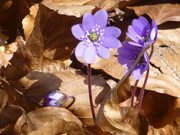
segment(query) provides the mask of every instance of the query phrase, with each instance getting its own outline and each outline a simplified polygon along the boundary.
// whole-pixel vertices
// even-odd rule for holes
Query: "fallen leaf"
[[[163,128],[169,124],[174,120],[180,117],[179,113],[180,105],[180,98],[178,98],[165,94],[158,93],[153,91],[145,91],[145,93],[143,101],[142,109],[147,117],[151,126],[152,126],[155,128]]]
[[[16,135],[23,134],[36,135],[40,134],[45,135],[50,134],[48,135],[53,135],[65,133],[73,133],[71,132],[77,133],[84,134],[81,129],[82,125],[81,121],[69,111],[67,109],[56,107],[43,107],[45,108],[41,108],[28,113],[26,117],[22,116],[18,119],[15,125],[14,130],[14,134]],[[27,119],[29,123],[25,123],[27,122]],[[25,118],[28,117],[28,119]]]
[[[157,24],[158,25],[159,25],[165,22],[170,21],[175,21],[179,22],[180,20],[180,4],[172,4],[166,3],[168,4],[160,4],[150,5],[146,5],[138,6],[128,7],[129,9],[133,9],[138,16],[140,16],[144,14],[150,15],[149,16],[153,19],[154,19]]]
[[[180,122],[179,118],[175,120],[169,124],[162,128],[158,129],[151,127],[149,127],[149,130],[147,135],[152,135],[153,134],[160,135],[164,134],[162,135],[179,135],[180,134],[180,130],[179,127],[180,127],[179,122]]]
[[[87,76],[84,75],[81,71],[75,70],[65,70],[61,72],[56,72],[56,75],[60,78],[62,79],[61,88],[60,86],[61,91],[67,94],[75,97],[75,103],[68,109],[72,110],[73,114],[75,114],[80,119],[87,125],[91,125],[92,123],[92,115],[90,110],[89,101],[87,82]],[[99,106],[102,102],[106,94],[110,91],[110,87],[109,86],[102,77],[94,76],[92,76],[92,90],[94,105],[96,106],[95,109],[96,113],[98,112],[99,108]]]
[[[109,132],[113,134],[123,134],[127,135],[146,134],[148,129],[148,123],[146,118],[144,114],[133,108],[127,107],[128,105],[129,107],[129,103],[122,104],[125,101],[130,98],[131,92],[131,88],[129,84],[129,80],[125,80],[119,87],[115,89],[110,93],[108,95],[104,100],[103,104],[102,105],[98,114],[96,124],[104,130]],[[120,108],[120,104],[121,102],[121,107]]]
[[[87,125],[91,125],[92,123],[92,115],[90,110],[88,94],[87,80],[87,76],[83,74],[83,72],[77,70],[69,69],[70,68],[61,71],[57,71],[53,73],[49,73],[35,72],[31,72],[26,76],[15,82],[13,84],[16,88],[22,92],[28,97],[33,100],[37,102],[37,103],[40,102],[43,97],[48,93],[53,90],[58,90],[58,89],[69,96],[75,96],[75,100],[74,104],[69,108],[80,120]],[[110,87],[109,86],[102,77],[94,76],[92,76],[92,83],[93,97],[96,113],[99,109],[99,106],[103,100],[106,94],[110,91]]]
[[[117,79],[119,79],[123,77],[125,70],[125,68],[121,65],[118,63],[118,58],[117,49],[113,49],[115,50],[111,50],[111,55],[109,59],[103,59],[97,58],[95,62],[92,65],[93,68],[97,69],[101,70],[100,69],[104,71],[104,72]]]
[[[28,14],[29,11],[24,0],[2,0],[0,4],[0,25],[2,29],[2,32],[7,35],[10,39],[13,42],[17,35],[18,37],[17,30],[21,31],[21,26],[22,28],[21,22],[25,15]]]
[[[3,68],[0,70],[2,77],[3,75],[6,79],[7,80],[14,80],[19,79],[28,73],[29,69],[29,65],[30,61],[29,57],[22,51],[23,46],[24,48],[25,42],[25,41],[21,39],[23,38],[18,36],[16,39],[16,41],[10,44],[5,46],[1,46],[1,54],[3,57],[3,59],[1,59],[1,64],[5,66],[7,68]]]
[[[62,15],[73,16],[80,17],[84,14],[88,12],[91,12],[95,7],[96,6],[90,5],[86,5],[84,4],[88,2],[89,1],[91,0],[85,0],[81,1],[77,0],[63,1],[55,0],[57,1],[51,0],[46,0],[42,1],[42,4],[53,10],[59,12],[57,13]]]
[[[12,43],[8,45],[4,46],[0,46],[0,56],[2,59],[0,61],[0,69],[2,66],[7,67],[8,63],[9,64],[11,63],[9,62],[13,56],[14,55],[14,51],[15,53],[16,51],[18,47],[17,48],[17,43],[15,42],[16,43]]]
[[[0,113],[2,111],[5,106],[6,106],[8,101],[8,97],[7,93],[2,90],[0,90]]]
[[[102,0],[104,1],[100,0],[95,0],[98,1],[96,4],[98,8],[101,8],[107,10],[113,10],[115,8],[120,8],[121,9],[127,7],[125,6],[129,6],[139,2],[143,0]]]
[[[32,31],[34,27],[35,18],[37,14],[38,8],[38,4],[33,5],[29,10],[30,10],[30,13],[27,15],[25,17],[22,21],[23,28],[24,32],[25,39],[27,40],[32,32]]]

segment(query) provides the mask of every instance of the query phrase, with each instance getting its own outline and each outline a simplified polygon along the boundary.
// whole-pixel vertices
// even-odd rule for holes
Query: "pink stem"
[[[139,80],[136,80],[132,93],[131,103],[131,107],[134,107],[134,100],[137,88],[137,83],[138,85]]]
[[[91,84],[92,84],[91,77],[91,64],[88,64],[87,72],[88,76],[88,85],[89,99],[90,105],[93,119],[93,120],[95,124],[95,113],[94,108],[92,95],[92,91]]]
[[[143,86],[141,90],[139,100],[138,109],[140,110],[141,109],[143,100],[145,88],[148,78],[149,74],[149,66],[147,70],[147,71],[144,82]]]

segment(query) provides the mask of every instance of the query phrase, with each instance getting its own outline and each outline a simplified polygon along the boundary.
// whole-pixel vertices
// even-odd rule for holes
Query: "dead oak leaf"
[[[100,109],[97,117],[96,124],[100,127],[105,131],[109,132],[113,134],[120,134],[129,135],[146,134],[148,126],[148,123],[146,118],[142,112],[140,112],[133,108],[127,107],[128,105],[129,107],[129,103],[124,103],[122,102],[124,102],[130,98],[131,94],[131,88],[129,84],[129,80],[125,80],[120,86],[121,87],[116,88],[108,94],[104,100],[104,101]],[[122,103],[123,103],[121,106],[120,108],[120,105]]]
[[[85,13],[90,12],[96,7],[92,5],[88,5],[84,4],[91,0],[85,0],[81,1],[77,0],[61,1],[56,0],[56,1],[49,0],[45,0],[41,2],[43,3],[42,4],[53,10],[58,12],[59,14],[64,15],[73,16],[80,17]]]
[[[73,128],[80,131],[82,126],[82,124],[80,120],[69,111],[67,109],[56,107],[43,107],[45,108],[41,108],[28,113],[26,117],[21,116],[17,121],[14,128],[14,134],[18,134],[17,135],[24,133],[25,134],[36,135],[39,133],[43,135],[45,135],[49,134],[53,135],[61,133],[71,132],[71,128],[73,131]],[[25,123],[27,122],[27,119],[29,123]],[[29,117],[28,118],[28,119],[25,118]],[[68,126],[69,123],[69,128]],[[44,132],[45,131],[47,132]]]
[[[127,8],[133,9],[138,16],[140,16],[144,14],[146,14],[150,16],[151,18],[155,20],[158,25],[159,25],[165,22],[170,21],[178,21],[176,22],[180,21],[180,4],[156,4],[154,5],[149,5],[137,6],[129,7]]]

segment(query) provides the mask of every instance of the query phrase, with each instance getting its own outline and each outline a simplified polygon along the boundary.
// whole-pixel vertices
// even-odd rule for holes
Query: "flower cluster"
[[[91,64],[94,60],[96,55],[102,58],[109,58],[110,54],[109,48],[119,48],[121,45],[120,41],[117,38],[120,36],[121,32],[117,27],[109,26],[107,28],[107,23],[108,17],[107,12],[103,10],[100,10],[93,15],[90,13],[85,14],[83,17],[83,19],[82,24],[77,24],[72,27],[72,33],[76,39],[80,40],[81,41],[77,46],[75,49],[75,55],[77,59],[80,58],[84,58],[85,62],[89,64]]]
[[[127,34],[131,41],[124,41],[123,43],[123,47],[119,48],[118,51],[119,55],[118,59],[120,64],[125,65],[128,69],[129,70],[135,62],[140,52],[143,48],[151,45],[155,42],[157,35],[157,28],[156,24],[153,19],[151,23],[149,23],[147,19],[141,16],[137,19],[134,19],[131,26],[128,28],[128,32]],[[132,73],[132,76],[137,80],[139,80],[144,72],[146,71],[149,65],[149,59],[147,54],[146,51],[134,69]]]

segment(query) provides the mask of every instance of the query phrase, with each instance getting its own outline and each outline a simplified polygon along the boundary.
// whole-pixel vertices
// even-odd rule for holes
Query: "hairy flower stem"
[[[149,74],[149,67],[148,67],[147,71],[144,82],[143,86],[141,90],[139,99],[138,110],[140,110],[141,109],[143,100],[145,88],[148,78]]]
[[[138,85],[139,80],[136,80],[132,93],[131,103],[131,107],[134,107],[134,100],[137,88],[137,83]]]
[[[93,120],[95,124],[95,114],[93,102],[92,94],[92,90],[91,83],[92,85],[91,74],[91,64],[88,64],[87,72],[88,76],[88,85],[89,99],[90,105],[93,119]]]

